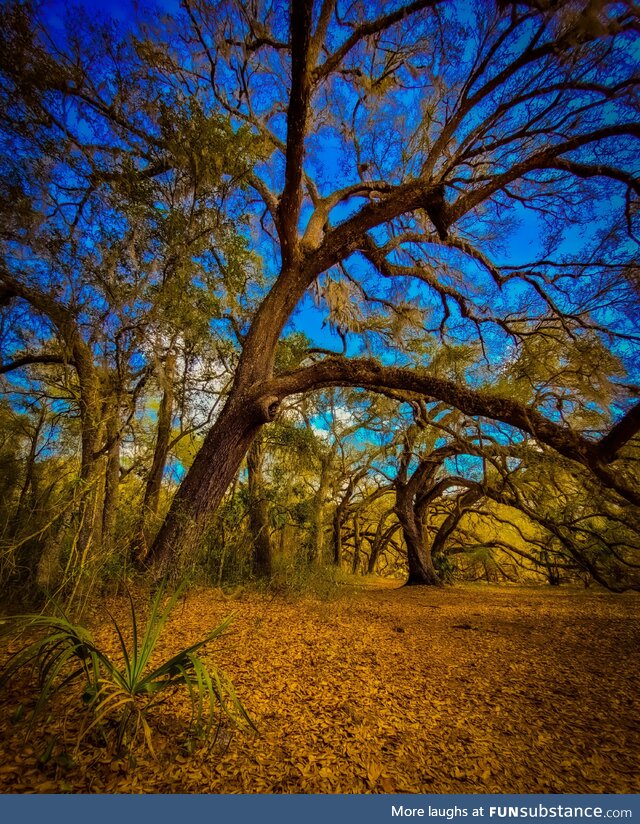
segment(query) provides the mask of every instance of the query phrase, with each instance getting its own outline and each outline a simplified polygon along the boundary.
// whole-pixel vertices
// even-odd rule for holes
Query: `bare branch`
[[[320,66],[316,67],[313,73],[315,82],[326,77],[338,68],[348,53],[364,38],[383,31],[419,11],[435,6],[439,0],[415,0],[413,2],[401,7],[395,11],[370,21],[365,22],[356,27],[352,33],[338,49],[330,55],[326,59]]]
[[[622,123],[621,124],[603,127],[586,134],[578,135],[535,153],[523,161],[514,165],[508,170],[500,174],[495,175],[487,184],[458,198],[449,208],[451,222],[455,222],[463,215],[512,182],[523,177],[528,172],[554,167],[559,156],[566,153],[607,138],[629,136],[640,138],[640,123]]]
[[[4,363],[0,365],[0,374],[4,374],[32,364],[61,364],[68,363],[68,359],[63,356],[52,353],[43,353],[35,354],[29,355],[25,355]]]

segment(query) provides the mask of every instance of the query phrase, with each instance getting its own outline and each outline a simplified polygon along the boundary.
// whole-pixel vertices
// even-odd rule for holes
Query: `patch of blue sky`
[[[298,331],[303,332],[315,347],[331,350],[342,353],[342,339],[335,329],[328,322],[327,309],[319,307],[314,301],[311,295],[308,291],[294,311],[284,330],[284,335]]]
[[[476,456],[464,454],[460,454],[450,458],[446,459],[443,465],[443,474],[446,476],[452,476],[463,477],[468,480],[482,482],[484,471],[483,459]]]

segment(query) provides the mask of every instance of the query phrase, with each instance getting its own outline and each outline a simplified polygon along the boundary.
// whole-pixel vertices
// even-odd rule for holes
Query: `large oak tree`
[[[590,341],[624,362],[637,340],[632,311],[637,292],[634,223],[639,186],[634,168],[639,130],[636,107],[637,80],[633,52],[638,26],[637,12],[628,2],[477,2],[463,5],[442,0],[385,3],[299,0],[289,3],[185,0],[181,14],[159,26],[138,25],[135,43],[113,56],[118,82],[107,82],[83,55],[51,48],[37,30],[12,41],[12,65],[2,66],[8,76],[38,63],[38,105],[55,96],[90,114],[93,128],[109,145],[88,147],[87,198],[123,180],[168,180],[188,167],[193,188],[211,153],[232,167],[227,173],[245,210],[254,216],[252,236],[266,276],[252,294],[254,310],[240,321],[237,366],[227,400],[178,490],[148,557],[160,569],[180,563],[217,507],[262,426],[274,420],[285,397],[331,386],[352,386],[401,398],[438,399],[468,415],[503,422],[580,465],[629,502],[640,504],[633,478],[615,469],[620,451],[640,429],[640,408],[629,383],[619,379],[597,410],[596,426],[571,413],[573,400],[542,391],[522,400],[499,377],[527,338],[552,335],[567,349],[560,369],[577,361],[571,354]],[[295,369],[276,370],[277,349],[293,314],[313,292],[344,342],[341,352],[312,351]],[[484,366],[452,377],[440,373],[434,345],[479,340]],[[239,165],[213,148],[224,121],[255,161]],[[0,270],[7,298],[26,295],[15,259]],[[74,141],[87,142],[73,121]]]
[[[537,209],[577,232],[591,181],[606,180],[605,197],[626,199],[629,222],[639,186],[628,165],[639,130],[632,108],[633,68],[627,55],[637,23],[630,7],[591,3],[568,7],[478,3],[468,18],[451,4],[427,1],[404,4],[344,4],[329,1],[292,3],[288,14],[281,6],[254,4],[244,11],[226,4],[186,6],[204,69],[207,63],[216,99],[230,114],[250,124],[275,147],[269,163],[257,169],[249,181],[263,201],[273,231],[279,271],[248,329],[233,386],[225,407],[178,492],[153,550],[158,562],[167,561],[193,540],[192,530],[214,510],[260,426],[273,419],[284,396],[332,385],[360,386],[375,391],[409,391],[446,401],[470,415],[486,416],[513,425],[593,471],[637,504],[637,492],[620,484],[608,466],[640,423],[636,406],[602,438],[595,439],[545,414],[545,410],[439,377],[433,370],[391,366],[384,361],[332,356],[284,375],[273,375],[276,347],[290,316],[307,291],[326,273],[339,271],[367,300],[369,283],[397,282],[396,295],[416,282],[439,299],[441,309],[430,316],[444,332],[451,317],[475,326],[480,336],[493,325],[514,341],[545,327],[567,329],[567,345],[589,329],[604,330],[601,305],[617,299],[629,275],[624,234],[615,246],[601,238],[590,256],[578,243],[570,256],[559,253],[560,238],[549,237],[549,256],[520,265],[501,265],[491,252],[491,236],[510,229],[507,217],[497,224],[510,202]],[[331,163],[322,139],[335,147],[345,185],[331,186]],[[624,211],[612,204],[603,233],[613,233]],[[595,299],[584,291],[596,284],[601,294]],[[225,79],[232,71],[239,81],[231,88]],[[513,300],[500,299],[511,288]]]

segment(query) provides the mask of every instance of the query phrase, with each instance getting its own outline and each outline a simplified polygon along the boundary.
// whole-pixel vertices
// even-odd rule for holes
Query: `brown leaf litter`
[[[214,746],[189,752],[187,707],[175,696],[159,710],[154,729],[155,759],[141,745],[131,758],[115,758],[94,742],[84,741],[76,753],[68,746],[79,726],[77,691],[55,702],[48,717],[43,716],[31,732],[10,717],[25,694],[25,684],[16,682],[0,702],[0,789],[4,792],[362,793],[534,793],[640,793],[640,643],[639,594],[618,596],[592,590],[480,586],[460,586],[441,590],[426,588],[370,589],[325,602],[308,598],[295,601],[248,592],[231,601],[210,590],[193,591],[173,616],[157,653],[163,657],[194,641],[232,611],[237,615],[231,632],[205,653],[205,658],[224,667],[260,730],[258,737],[222,729]],[[113,634],[98,607],[92,629],[103,644],[113,643]],[[107,607],[125,620],[127,606],[124,599],[109,599]]]

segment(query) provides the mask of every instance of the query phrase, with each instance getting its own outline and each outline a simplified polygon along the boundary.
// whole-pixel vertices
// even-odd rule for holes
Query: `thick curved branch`
[[[599,459],[605,463],[609,463],[614,460],[620,449],[640,431],[640,402],[638,402],[627,412],[619,422],[615,424],[609,432],[599,442],[596,449]]]
[[[595,177],[606,177],[623,183],[633,190],[638,195],[640,195],[640,180],[632,175],[620,169],[602,164],[584,164],[563,158],[559,158],[554,161],[547,164],[546,168],[552,168],[567,172],[575,176],[585,179]]]
[[[483,496],[483,491],[481,487],[477,486],[471,486],[455,499],[454,505],[452,510],[439,527],[432,541],[431,551],[434,556],[442,554],[444,550],[447,540],[455,529],[462,516],[474,506]]]
[[[88,346],[83,339],[73,313],[61,303],[50,295],[38,289],[25,285],[7,271],[5,267],[0,267],[0,284],[5,286],[11,296],[21,298],[29,303],[39,312],[46,316],[58,331],[62,339],[68,347],[72,356],[72,361],[79,374],[87,378],[94,377],[94,367],[92,354]]]
[[[460,476],[449,476],[442,479],[430,487],[421,495],[418,502],[422,508],[426,510],[429,505],[438,498],[442,496],[447,490],[458,487],[468,488],[478,486],[475,482]]]
[[[16,278],[5,267],[0,267],[0,294],[7,295],[7,302],[14,298],[21,298],[29,303],[37,310],[48,317],[57,328],[61,329],[72,323],[71,312],[51,296],[40,290],[26,285]]]
[[[452,248],[460,251],[483,266],[490,275],[498,287],[501,289],[506,278],[500,271],[499,267],[495,264],[481,251],[474,246],[468,241],[456,235],[449,234],[446,240],[442,241],[436,238],[431,238],[429,242]]]
[[[434,206],[440,206],[442,195],[442,186],[419,178],[394,187],[382,197],[368,202],[355,214],[326,233],[320,247],[307,258],[305,269],[310,280],[342,259],[365,245],[368,231],[403,214],[422,208],[431,213]],[[450,222],[448,212],[444,216],[447,226]]]
[[[63,356],[52,353],[39,353],[41,354],[26,355],[16,358],[13,360],[0,365],[0,374],[4,374],[32,364],[61,364],[68,363],[68,359]]]
[[[351,359],[336,357],[325,360],[289,373],[285,373],[267,382],[254,386],[254,391],[259,397],[267,394],[283,398],[289,395],[331,386],[355,386],[383,394],[387,389],[405,391],[443,401],[471,416],[480,416],[505,423],[527,433],[565,457],[586,467],[608,486],[636,505],[640,505],[640,493],[622,485],[606,467],[604,457],[600,452],[600,446],[579,433],[551,421],[534,409],[511,399],[494,396],[486,392],[462,386],[454,382],[413,369],[384,366],[370,359]],[[638,413],[632,417],[635,422]]]
[[[317,200],[313,213],[307,225],[302,242],[307,251],[314,251],[322,243],[323,234],[327,230],[330,212],[339,204],[354,197],[370,197],[389,192],[394,188],[384,181],[360,181],[336,191],[327,197]]]
[[[356,386],[384,393],[385,389],[403,390],[446,402],[468,415],[486,417],[507,423],[528,433],[570,458],[585,464],[595,445],[580,435],[550,421],[535,410],[509,399],[496,397],[484,392],[463,387],[456,383],[418,370],[386,366],[369,359],[350,359],[337,357],[329,358],[307,367],[278,376],[268,384],[270,392],[280,397],[329,386]],[[260,394],[266,393],[266,386],[260,386]]]

